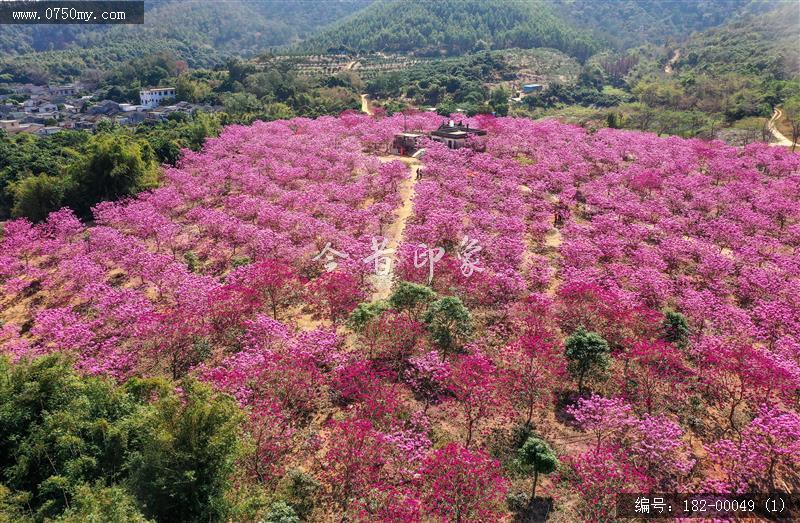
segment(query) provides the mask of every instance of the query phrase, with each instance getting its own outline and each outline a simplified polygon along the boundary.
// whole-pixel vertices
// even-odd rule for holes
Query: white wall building
[[[159,106],[164,101],[170,99],[174,99],[176,95],[175,88],[157,88],[140,91],[140,105],[150,108]]]

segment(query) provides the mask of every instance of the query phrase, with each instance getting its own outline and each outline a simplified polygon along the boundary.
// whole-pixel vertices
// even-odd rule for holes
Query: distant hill
[[[550,7],[540,2],[507,0],[484,1],[480,0],[390,0],[376,3],[333,25],[300,45],[299,49],[315,52],[324,52],[330,50],[360,52],[387,52],[410,53],[421,56],[449,56],[490,49],[549,47],[560,50],[583,61],[602,46],[598,41],[557,16]]]
[[[305,53],[348,52],[357,53],[380,52],[407,54],[424,57],[453,57],[486,50],[548,48],[558,50],[582,62],[603,49],[626,49],[648,44],[683,48],[676,69],[733,70],[784,77],[798,71],[796,53],[788,52],[797,45],[798,8],[795,1],[763,0],[270,0],[147,0],[144,26],[0,26],[0,80],[40,82],[57,79],[73,79],[93,69],[107,71],[134,58],[167,52],[195,67],[211,67],[232,55],[246,57],[268,50]]]
[[[575,25],[589,30],[597,37],[609,43],[618,50],[650,43],[663,45],[672,41],[683,40],[694,32],[720,25],[743,13],[766,10],[778,3],[750,0],[549,0],[556,13]]]
[[[41,68],[62,75],[88,68],[103,68],[147,53],[171,51],[194,66],[207,66],[219,61],[223,56],[231,54],[248,56],[273,47],[299,42],[318,29],[369,5],[373,0],[334,0],[318,1],[296,0],[227,0],[223,2],[192,0],[147,0],[146,4],[145,24],[112,26],[40,25],[36,26],[8,25],[0,27],[0,65],[13,66],[13,70]]]
[[[800,56],[797,51],[800,40],[800,6],[794,2],[780,3],[777,8],[759,15],[746,15],[733,20],[722,26],[693,35],[682,47],[681,58],[675,66],[678,71],[716,74],[734,72],[779,78],[789,78],[800,73]]]

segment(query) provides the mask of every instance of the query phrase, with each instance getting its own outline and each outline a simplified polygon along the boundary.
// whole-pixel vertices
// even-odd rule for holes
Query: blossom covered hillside
[[[548,510],[553,521],[608,520],[619,492],[743,492],[800,490],[800,155],[759,144],[735,149],[724,144],[605,129],[595,133],[550,121],[479,117],[468,123],[488,130],[484,152],[429,142],[420,164],[387,153],[394,134],[405,128],[433,130],[442,121],[431,113],[378,118],[346,113],[339,118],[299,119],[230,127],[198,153],[186,152],[177,167],[166,169],[162,187],[128,200],[98,204],[92,224],[82,224],[65,208],[37,226],[23,220],[5,223],[0,259],[0,350],[15,361],[55,352],[70,353],[79,372],[123,380],[144,376],[198,379],[233,397],[245,413],[246,449],[238,459],[236,490],[256,488],[304,521],[497,521]],[[393,280],[388,299],[376,292],[377,274]],[[386,239],[401,238],[395,250]],[[399,211],[411,202],[410,217]]]

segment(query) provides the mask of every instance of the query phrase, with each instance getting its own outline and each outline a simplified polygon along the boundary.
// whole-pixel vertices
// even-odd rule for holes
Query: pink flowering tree
[[[626,461],[645,476],[652,483],[663,489],[674,489],[682,485],[683,479],[687,477],[696,462],[687,443],[684,439],[684,431],[675,421],[663,415],[656,416],[646,415],[641,418],[636,417],[629,405],[619,398],[613,399],[593,395],[587,398],[582,398],[573,406],[567,409],[582,430],[592,433],[595,444],[594,452],[601,452],[602,448],[612,449],[619,455],[618,459]]]
[[[662,411],[674,402],[678,398],[685,399],[686,395],[687,384],[693,373],[680,351],[672,345],[661,341],[643,341],[634,344],[628,351],[628,356],[625,360],[622,376],[623,381],[620,388],[626,392],[626,397],[649,414]]]
[[[620,399],[606,398],[593,394],[586,398],[580,398],[575,405],[567,408],[567,413],[573,416],[579,428],[592,434],[595,442],[595,449],[599,449],[604,444],[621,440],[636,420],[632,413],[632,408]]]
[[[454,443],[450,443],[436,451],[424,461],[418,472],[422,513],[434,518],[449,521],[491,521],[500,519],[504,513],[503,505],[508,484],[507,480],[502,476],[499,463],[481,451],[471,451]]]
[[[612,521],[616,513],[616,496],[622,493],[648,491],[649,481],[645,474],[627,461],[618,459],[619,450],[608,447],[599,447],[565,459],[566,471],[564,478],[575,492],[579,494],[579,512],[583,521]]]
[[[351,274],[341,271],[326,272],[306,285],[309,302],[314,313],[319,317],[328,319],[331,323],[336,324],[345,318],[359,303],[363,301],[366,295],[363,285]]]
[[[465,428],[465,447],[469,448],[480,425],[489,418],[503,413],[503,398],[497,370],[493,362],[487,357],[479,352],[461,358],[453,365],[447,389],[452,396],[447,405],[447,410],[456,415]]]
[[[289,307],[299,302],[302,295],[302,284],[295,272],[290,266],[274,260],[267,260],[238,268],[227,277],[227,282],[254,289],[260,296],[260,300],[267,308],[270,314],[274,319],[279,320],[279,315],[283,314]]]
[[[762,488],[766,491],[783,490],[791,490],[791,486],[797,479],[797,471],[800,467],[800,416],[795,412],[768,405],[762,405],[751,423],[741,431],[741,439],[724,439],[705,446],[712,462],[723,471],[723,480],[709,483],[711,487],[721,492],[740,493]]]
[[[553,335],[545,331],[526,333],[501,351],[500,361],[505,383],[516,407],[520,409],[526,425],[531,425],[536,407],[546,407],[552,402],[554,390],[567,376],[566,363]]]
[[[451,367],[449,363],[443,360],[437,351],[431,351],[427,353],[410,359],[408,368],[404,374],[404,380],[424,405],[423,411],[427,412],[430,405],[437,403],[446,396],[451,373]]]

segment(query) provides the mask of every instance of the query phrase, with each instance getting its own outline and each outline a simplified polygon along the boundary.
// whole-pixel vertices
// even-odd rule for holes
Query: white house
[[[141,105],[150,108],[158,107],[163,101],[170,99],[174,99],[176,95],[175,88],[156,88],[140,91],[140,101]]]
[[[124,103],[119,104],[121,112],[141,112],[146,111],[147,107],[140,105],[136,105]]]

